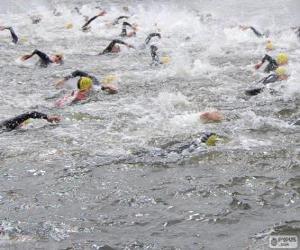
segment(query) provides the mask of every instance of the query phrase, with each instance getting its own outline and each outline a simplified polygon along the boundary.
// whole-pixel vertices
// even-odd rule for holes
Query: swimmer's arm
[[[71,73],[71,74],[66,76],[62,79],[57,82],[56,82],[55,86],[57,87],[61,86],[68,80],[72,78],[79,77],[90,77],[87,73],[79,70],[77,70]]]
[[[255,27],[250,26],[249,28],[252,30],[257,37],[260,37],[265,36],[254,28]]]
[[[59,117],[55,116],[49,116],[45,114],[39,112],[33,111],[35,112],[30,112],[22,114],[10,120],[4,122],[3,124],[6,128],[10,129],[14,129],[21,125],[24,122],[29,119],[44,119],[48,121],[49,122],[57,122],[61,119]]]
[[[89,24],[97,18],[101,16],[104,16],[106,13],[106,11],[104,10],[97,15],[88,20],[82,27],[82,29],[86,28]]]
[[[1,25],[0,30],[5,30],[5,29],[10,31],[13,43],[17,44],[16,43],[18,42],[18,38],[14,31],[12,27],[8,27],[2,26]]]
[[[156,36],[160,38],[161,40],[161,34],[159,33],[152,33],[148,35],[145,41],[145,44],[148,44],[152,38]]]
[[[130,17],[126,16],[121,16],[117,18],[116,18],[114,22],[111,24],[115,25],[118,24],[121,19],[127,19]]]
[[[126,43],[123,41],[118,39],[114,39],[99,55],[101,55],[106,54],[111,52],[114,46],[114,45],[119,44],[121,44],[127,46],[129,48],[133,48],[135,47],[131,45]]]
[[[265,61],[269,61],[267,62],[272,63],[274,60],[272,57],[266,54],[262,59],[261,62],[255,65],[255,69],[259,69],[265,62]]]
[[[33,56],[35,55],[39,56],[39,57],[43,62],[47,64],[51,62],[50,58],[44,53],[38,50],[35,50],[31,53],[33,54],[28,55],[24,55],[22,58],[22,60],[27,60]]]

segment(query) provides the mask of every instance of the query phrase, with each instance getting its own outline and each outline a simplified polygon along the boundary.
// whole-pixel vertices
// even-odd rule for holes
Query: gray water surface
[[[139,25],[138,37],[125,40],[136,46],[136,50],[123,49],[119,55],[96,56],[111,40],[119,35],[121,27],[108,28],[105,24],[124,13],[122,1],[32,1],[28,3],[2,0],[0,4],[0,24],[13,26],[20,38],[19,45],[12,44],[8,32],[0,32],[0,119],[4,120],[24,112],[35,110],[64,117],[60,124],[48,124],[43,121],[32,121],[24,128],[0,135],[0,224],[3,232],[0,236],[0,248],[7,249],[258,249],[268,249],[270,234],[296,235],[300,238],[300,202],[299,127],[290,125],[299,118],[299,54],[300,43],[290,27],[298,24],[299,1],[214,1],[148,1],[131,1],[127,3],[131,20]],[[236,25],[254,25],[262,31],[269,30],[276,49],[272,55],[285,50],[289,55],[289,81],[277,83],[256,97],[248,98],[242,93],[265,74],[261,71],[255,72],[253,66],[264,55],[266,39],[258,39],[249,31],[242,32]],[[58,109],[53,106],[55,101],[70,92],[70,88],[56,89],[53,83],[77,69],[87,71],[102,79],[109,75],[116,75],[119,92],[116,96],[96,91],[89,102]],[[64,53],[65,63],[61,66],[52,66],[45,69],[37,67],[34,58],[24,63],[18,59],[36,48],[49,53]],[[228,139],[214,147],[202,146],[195,150],[180,153],[169,150],[191,142],[205,131],[216,132]],[[148,34],[160,29],[163,39],[155,41],[161,56],[170,56],[170,64],[152,68],[149,49],[141,49],[141,45]],[[79,30],[85,19],[72,11],[76,5],[84,15],[91,17],[98,12],[97,5],[105,8],[108,14],[94,22],[88,34]],[[198,113],[209,109],[218,109],[225,115],[225,121],[215,124],[200,123]],[[40,24],[32,25],[30,15],[40,15],[42,20]],[[62,12],[61,17],[51,15],[54,8]],[[70,22],[74,25],[73,29],[65,29]]]

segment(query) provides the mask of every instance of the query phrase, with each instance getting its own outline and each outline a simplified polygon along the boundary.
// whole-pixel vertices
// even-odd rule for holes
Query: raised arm
[[[161,34],[159,33],[152,33],[148,35],[145,41],[146,46],[148,43],[149,45],[150,40],[154,37],[157,36],[160,40],[161,38]]]
[[[16,44],[18,41],[18,37],[15,33],[12,27],[8,27],[2,26],[1,25],[0,30],[9,30],[11,34],[12,40],[12,42]]]
[[[87,27],[88,25],[97,18],[101,16],[104,16],[106,13],[106,11],[104,10],[102,11],[97,15],[88,20],[82,27],[82,29],[88,28]]]
[[[14,129],[21,125],[22,123],[29,119],[44,119],[48,121],[49,122],[56,122],[60,121],[60,118],[56,116],[49,116],[45,114],[39,112],[33,111],[35,112],[30,112],[22,114],[16,117],[6,121],[2,124],[8,129]]]
[[[118,16],[120,17],[116,18],[112,24],[115,25],[119,24],[119,21],[122,19],[127,19],[130,17],[128,16]]]

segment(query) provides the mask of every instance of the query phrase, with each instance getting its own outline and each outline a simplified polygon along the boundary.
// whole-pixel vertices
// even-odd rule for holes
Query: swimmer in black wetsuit
[[[103,50],[104,51],[98,54],[101,55],[109,53],[119,53],[120,51],[120,47],[116,44],[121,44],[127,46],[129,48],[133,48],[135,47],[122,41],[118,39],[115,39]]]
[[[53,63],[62,64],[63,62],[63,56],[59,54],[54,55],[50,57],[44,53],[38,50],[34,50],[30,55],[25,55],[20,59],[24,61],[30,59],[32,56],[37,55],[40,59],[40,66],[42,67],[46,67],[50,64]]]
[[[107,12],[104,10],[102,11],[97,15],[88,20],[82,27],[82,31],[83,30],[85,31],[89,29],[88,25],[97,18],[101,16],[104,16]]]
[[[274,59],[270,56],[266,54],[261,61],[261,62],[255,65],[255,69],[259,69],[266,61],[269,63],[264,70],[264,72],[268,73],[277,69],[278,67],[278,65],[275,59]]]
[[[92,79],[92,84],[96,86],[101,86],[101,90],[104,91],[105,91],[110,94],[116,94],[118,91],[116,87],[112,85],[102,85],[96,77],[85,72],[83,71],[77,70],[68,75],[61,80],[56,83],[56,86],[60,86],[62,85],[68,80],[72,78],[80,77],[78,81],[79,83],[82,78],[83,77],[87,77],[91,79]]]
[[[51,123],[55,122],[59,122],[61,119],[60,117],[56,116],[49,116],[45,114],[34,111],[35,112],[30,112],[22,114],[14,118],[1,122],[0,125],[1,130],[10,131],[19,128],[26,120],[31,119],[44,119]]]
[[[0,31],[7,30],[9,30],[11,34],[12,40],[12,42],[16,44],[18,42],[18,38],[14,31],[12,27],[10,27],[0,26]]]
[[[268,85],[266,84],[273,83],[279,81],[287,80],[288,78],[285,68],[282,67],[278,67],[275,72],[271,74],[257,82],[257,84],[261,83],[264,85]],[[265,87],[264,86],[262,87],[258,87],[253,89],[247,90],[245,92],[246,95],[252,96],[256,95],[260,93],[264,90]]]
[[[241,25],[239,26],[242,30],[246,30],[251,29],[256,36],[260,38],[264,37],[268,37],[269,36],[269,32],[262,33],[258,31],[254,27],[250,26],[245,26]]]
[[[161,39],[161,34],[159,33],[153,33],[149,34],[145,40],[145,44],[148,45],[152,38],[155,37],[159,37],[157,38]]]
[[[288,63],[288,55],[284,53],[280,53],[276,56],[278,57],[275,59],[270,56],[266,54],[261,61],[261,62],[255,65],[255,69],[259,69],[267,60],[269,63],[264,70],[264,72],[269,73],[272,71],[275,71],[279,66],[284,65]]]
[[[132,25],[131,24],[127,22],[123,22],[122,26],[122,30],[120,36],[123,37],[131,37],[136,35],[136,26]],[[127,30],[127,26],[129,26],[132,30],[132,31],[128,33]]]

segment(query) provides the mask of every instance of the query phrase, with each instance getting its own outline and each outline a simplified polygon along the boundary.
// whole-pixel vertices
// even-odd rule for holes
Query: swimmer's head
[[[106,75],[102,81],[103,84],[110,84],[116,81],[118,80],[116,79],[118,79],[116,75],[107,75],[107,77]]]
[[[81,77],[78,82],[77,86],[80,91],[87,91],[91,89],[92,87],[92,79],[88,77]]]
[[[56,54],[53,56],[53,60],[55,63],[62,64],[63,60],[63,55],[61,54]]]
[[[114,45],[111,51],[113,53],[119,53],[121,50],[119,45]]]
[[[284,65],[288,63],[288,55],[285,53],[279,53],[276,58],[276,61],[278,65]]]
[[[275,70],[276,75],[277,75],[279,80],[287,80],[288,76],[287,70],[283,67],[281,66],[279,67]]]
[[[202,136],[201,141],[201,142],[206,144],[208,146],[215,146],[218,140],[219,140],[219,136],[218,138],[217,134],[213,133],[206,133]]]
[[[69,24],[66,24],[65,28],[68,29],[72,29],[74,27],[72,23],[67,23]]]
[[[268,40],[266,45],[266,49],[267,51],[271,51],[275,49],[274,48],[272,41]]]
[[[162,56],[161,58],[161,62],[164,64],[169,64],[170,62],[170,57],[168,56]]]
[[[224,118],[222,114],[218,111],[208,111],[206,112],[205,112],[201,114],[200,113],[200,118],[203,123],[216,122],[221,122]]]

